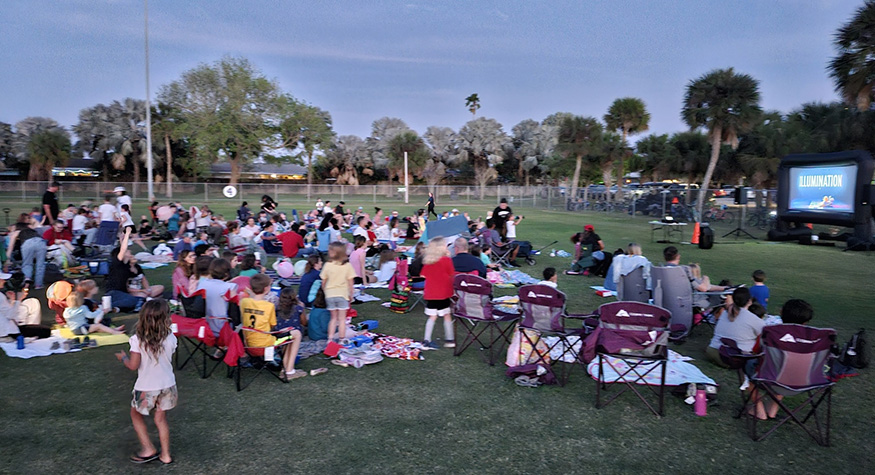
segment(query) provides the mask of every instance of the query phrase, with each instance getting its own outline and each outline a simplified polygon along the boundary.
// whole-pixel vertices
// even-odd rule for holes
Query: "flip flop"
[[[321,367],[323,368],[317,368],[310,371],[310,375],[313,376],[314,376],[325,373],[328,371],[328,368],[327,368]]]
[[[145,456],[145,457],[137,455],[136,453],[130,456],[129,460],[136,464],[142,464],[146,463],[151,462],[159,458],[160,454],[159,452],[155,452],[155,453],[149,456]]]

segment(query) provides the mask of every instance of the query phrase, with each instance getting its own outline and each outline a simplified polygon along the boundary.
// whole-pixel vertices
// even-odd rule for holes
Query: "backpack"
[[[861,329],[853,334],[851,338],[844,347],[839,357],[839,361],[846,366],[860,369],[865,368],[869,365],[871,356],[866,338],[865,329]]]
[[[400,290],[393,290],[391,294],[390,305],[389,310],[394,313],[401,314],[406,314],[409,310],[409,299],[410,289],[408,287]]]

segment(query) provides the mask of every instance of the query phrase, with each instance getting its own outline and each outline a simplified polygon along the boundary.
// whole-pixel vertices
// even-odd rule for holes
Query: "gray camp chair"
[[[627,275],[621,275],[618,281],[617,285],[618,301],[629,301],[645,303],[649,302],[651,292],[646,287],[646,283],[643,272],[644,267],[639,267]]]
[[[651,279],[653,283],[653,304],[666,309],[671,313],[671,323],[670,328],[672,340],[677,341],[685,339],[693,327],[693,293],[690,281],[682,266],[670,266],[666,267],[651,267]]]

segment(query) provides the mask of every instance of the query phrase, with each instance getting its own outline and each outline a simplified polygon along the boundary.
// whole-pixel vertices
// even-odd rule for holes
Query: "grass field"
[[[220,371],[203,381],[190,368],[177,372],[180,405],[169,414],[175,465],[167,468],[180,473],[280,472],[309,473],[585,473],[705,473],[712,472],[869,473],[875,460],[870,420],[875,414],[871,370],[837,384],[833,398],[832,448],[818,447],[796,427],[784,427],[764,442],[754,443],[747,437],[743,422],[730,417],[738,402],[735,374],[701,361],[711,332],[699,328],[685,344],[671,348],[696,359],[695,364],[721,384],[718,406],[710,407],[708,417],[698,417],[679,399],[667,395],[666,416],[660,420],[627,396],[600,410],[594,408],[595,383],[577,370],[566,387],[520,388],[504,375],[504,365],[488,367],[473,349],[456,358],[447,348],[427,353],[424,361],[389,360],[360,370],[337,368],[316,356],[301,362],[304,370],[328,365],[329,373],[284,384],[263,377],[240,394]],[[135,374],[124,369],[112,355],[120,346],[91,349],[80,353],[27,360],[0,357],[0,472],[19,473],[71,472],[111,473],[161,470],[158,466],[134,467],[126,458],[137,446],[127,411]],[[712,280],[729,279],[736,283],[749,283],[752,270],[765,269],[771,291],[770,313],[776,313],[785,299],[804,298],[815,307],[814,325],[836,328],[843,342],[859,327],[868,326],[874,310],[875,254],[847,253],[840,248],[726,239],[707,251],[691,245],[680,246],[683,262],[699,262]],[[558,249],[572,250],[567,238],[590,222],[611,250],[639,241],[652,262],[660,262],[663,244],[651,243],[646,218],[544,211],[514,208],[526,217],[517,234],[538,247],[559,239]],[[425,319],[420,309],[409,315],[393,315],[375,302],[356,306],[361,317],[378,319],[382,333],[421,339]],[[568,295],[570,312],[589,312],[608,299],[598,298],[588,286],[602,284],[597,278],[560,275],[559,286]],[[569,260],[548,257],[549,247],[526,272],[537,278],[546,265],[564,269]],[[495,205],[441,204],[482,216]],[[153,283],[169,283],[170,268],[148,272]],[[226,216],[234,216],[231,204],[210,203]],[[406,214],[418,207],[381,202]],[[717,225],[718,236],[732,229],[730,225]],[[369,293],[385,299],[389,292],[375,289]],[[135,213],[141,213],[145,205],[136,202]],[[281,206],[305,208],[301,202]],[[135,315],[121,320],[133,325]]]

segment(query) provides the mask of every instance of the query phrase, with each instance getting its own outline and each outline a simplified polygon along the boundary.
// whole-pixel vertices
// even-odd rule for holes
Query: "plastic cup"
[[[112,310],[112,300],[111,296],[103,296],[102,299],[102,306],[105,312],[108,312]]]

